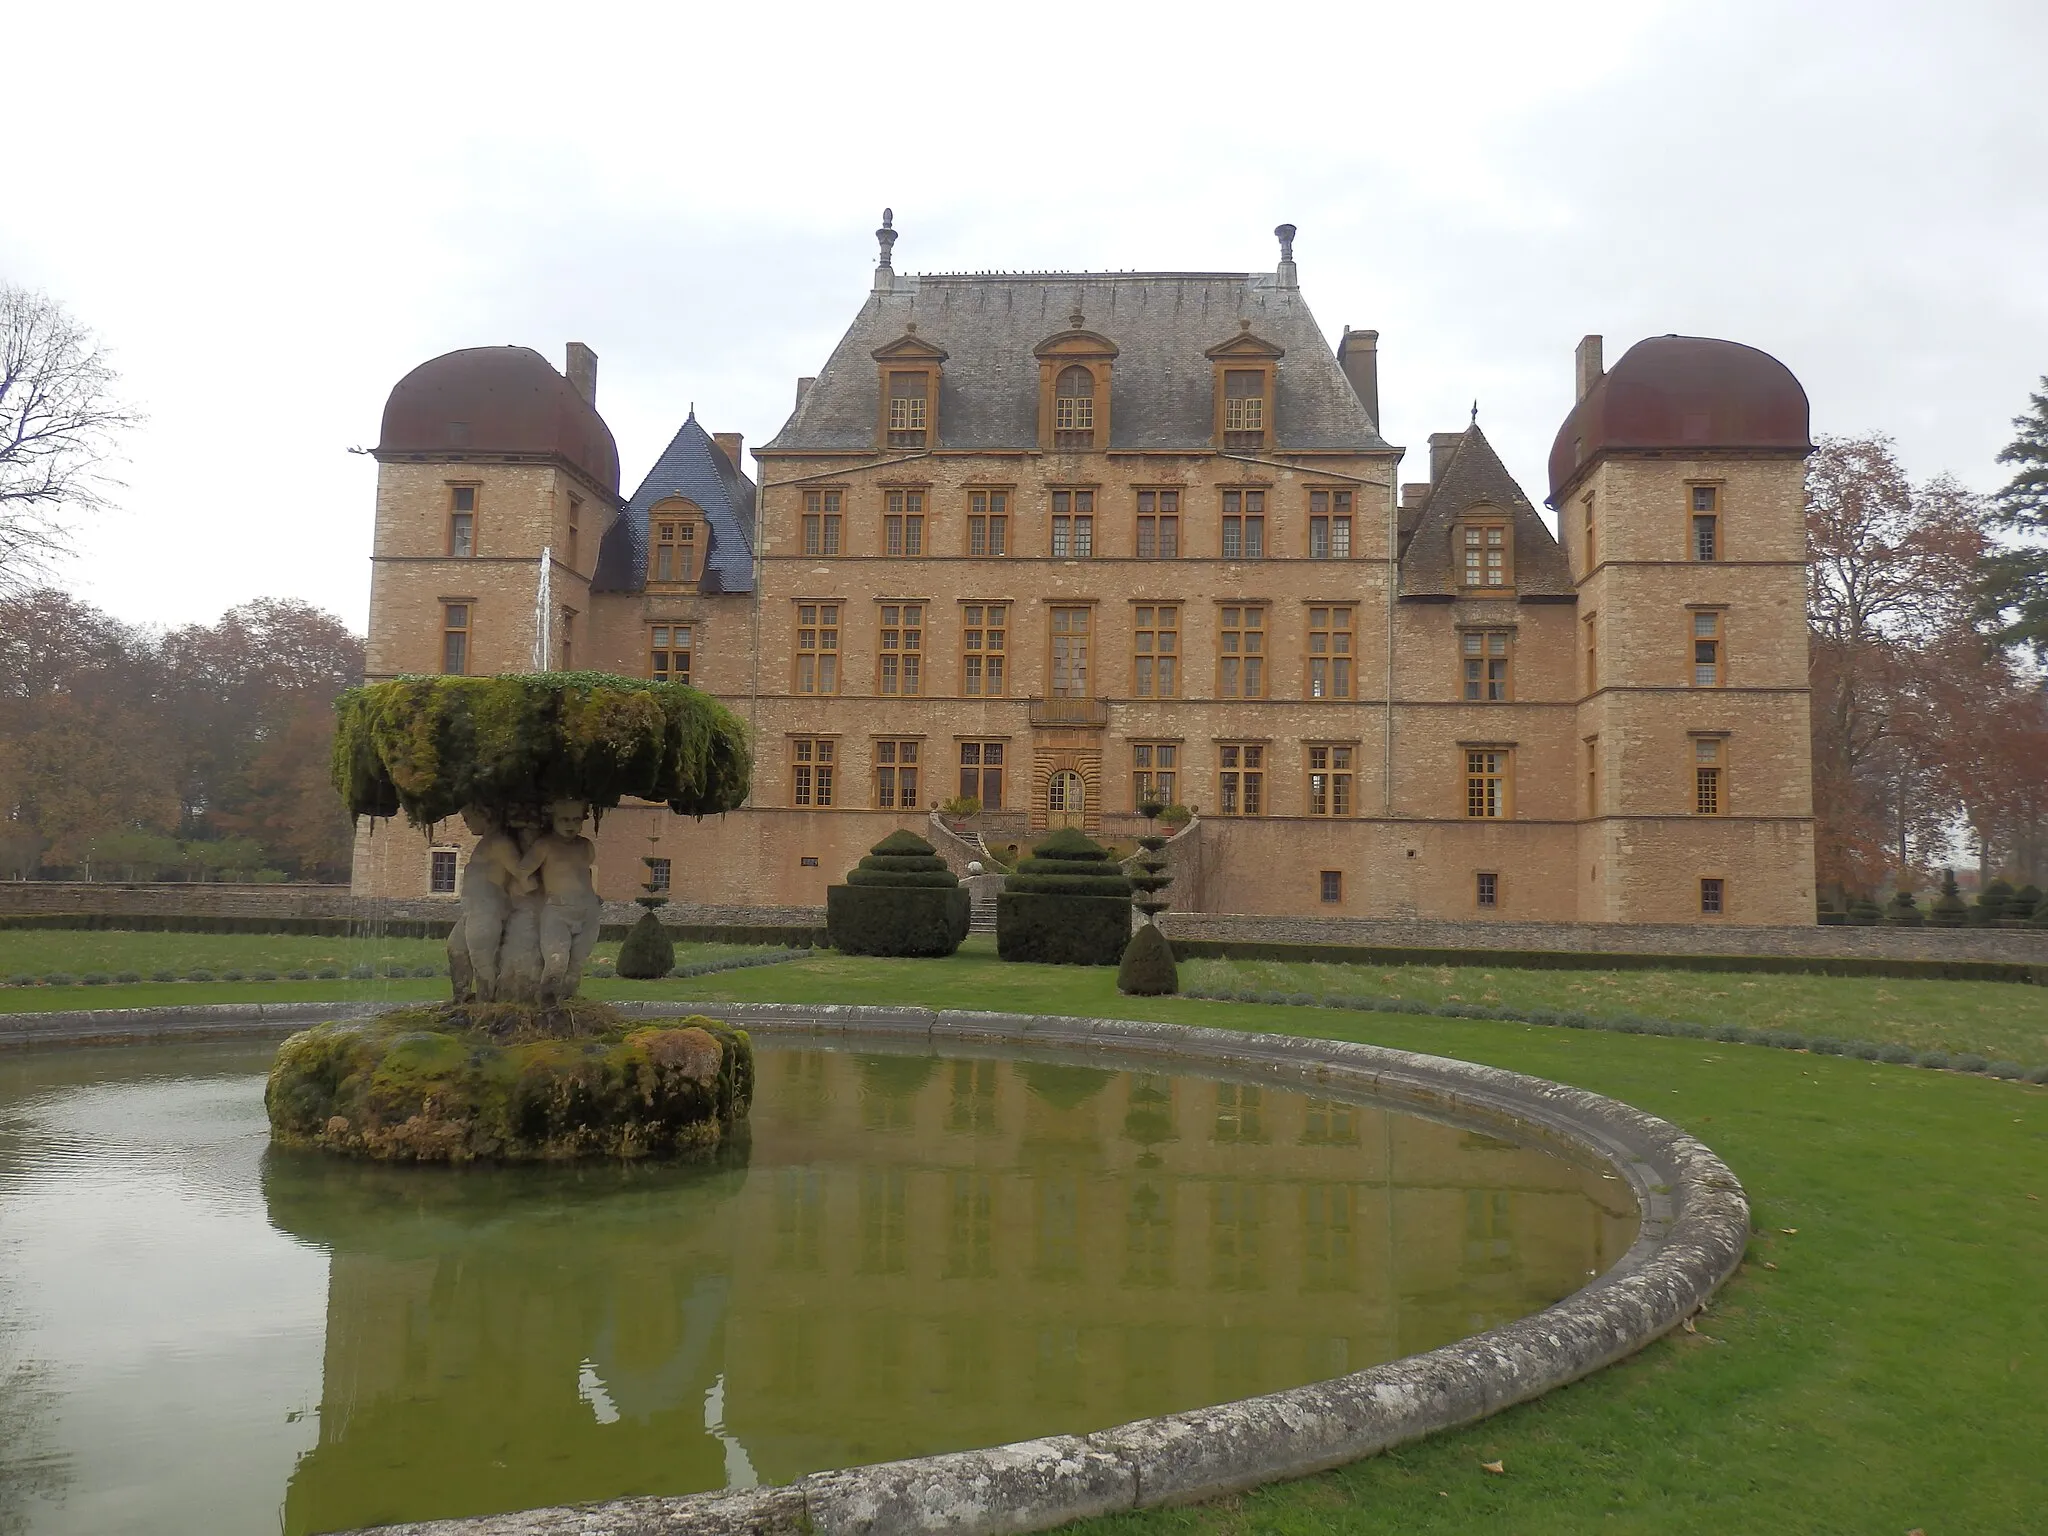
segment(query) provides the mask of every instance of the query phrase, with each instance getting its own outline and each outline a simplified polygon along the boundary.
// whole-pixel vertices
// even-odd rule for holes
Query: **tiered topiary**
[[[1133,931],[1120,959],[1117,982],[1119,990],[1128,995],[1166,995],[1178,992],[1178,974],[1171,945],[1156,924],[1158,915],[1171,904],[1159,895],[1172,882],[1162,852],[1168,838],[1156,833],[1151,825],[1164,807],[1156,802],[1145,802],[1138,807],[1148,821],[1148,832],[1136,839],[1142,851],[1134,860],[1139,872],[1127,877],[1138,894],[1133,903],[1146,919]]]
[[[1926,917],[1915,903],[1913,892],[1901,888],[1887,905],[1884,921],[1895,926],[1922,926]]]
[[[2038,916],[2043,902],[2043,894],[2039,886],[2029,883],[2018,890],[2007,906],[2004,916],[2007,921],[2029,921]]]
[[[657,857],[643,856],[649,877],[643,888],[645,895],[634,899],[645,911],[628,933],[621,947],[616,967],[618,975],[630,979],[656,979],[668,975],[675,965],[674,939],[656,914],[668,902],[656,882]],[[655,844],[655,835],[650,835],[650,846]]]
[[[1848,915],[1851,925],[1860,926],[1874,926],[1880,921],[1882,913],[1877,903],[1868,895],[1858,895],[1849,902]]]
[[[1058,829],[1036,844],[1009,878],[997,901],[998,951],[1001,959],[1042,963],[1097,965],[1117,965],[1131,935],[1131,883],[1112,863],[1106,850],[1076,829]]]
[[[1995,926],[2005,916],[2007,907],[2015,894],[2013,887],[2002,879],[1995,879],[1982,889],[1977,901],[1969,909],[1969,918],[1973,923],[1983,926]]]
[[[1942,891],[1930,907],[1929,921],[1933,926],[1960,927],[1968,922],[1968,909],[1960,895],[1953,870],[1946,867],[1942,873]]]
[[[848,875],[845,883],[827,889],[827,941],[842,953],[887,956],[942,956],[955,952],[967,934],[970,920],[970,895],[927,841],[908,831],[900,830],[879,841]]]

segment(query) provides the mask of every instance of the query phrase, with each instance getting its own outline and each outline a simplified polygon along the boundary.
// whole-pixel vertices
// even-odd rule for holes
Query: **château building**
[[[631,806],[604,819],[597,883],[614,900],[634,893],[653,848],[682,902],[812,907],[871,844],[956,796],[977,799],[985,842],[1003,848],[1053,824],[1126,837],[1147,798],[1197,810],[1175,906],[1252,914],[1807,924],[1814,913],[1801,466],[1810,449],[1805,392],[1782,363],[1734,342],[1669,335],[1640,341],[1606,371],[1597,335],[1578,347],[1576,397],[1547,465],[1554,533],[1475,424],[1429,437],[1426,482],[1399,482],[1403,451],[1381,436],[1375,331],[1345,329],[1332,349],[1299,288],[1288,225],[1272,272],[900,274],[886,214],[871,292],[747,477],[740,437],[685,422],[636,491],[621,495],[617,447],[596,406],[596,356],[572,342],[563,373],[520,346],[463,350],[426,362],[396,384],[383,415],[368,657],[370,675],[588,667],[691,681],[746,720],[757,752],[753,794],[744,810],[695,825]],[[451,888],[466,842],[453,826],[359,837],[356,889],[407,897]]]

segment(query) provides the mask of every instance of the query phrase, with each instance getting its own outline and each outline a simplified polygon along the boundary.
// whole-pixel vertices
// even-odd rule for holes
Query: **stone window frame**
[[[878,365],[878,407],[875,439],[877,450],[920,453],[933,451],[939,444],[941,389],[946,352],[917,336],[914,322],[900,338],[870,353]],[[922,380],[921,388],[910,385],[911,380]],[[905,388],[899,393],[898,380],[905,381]]]
[[[1519,626],[1512,623],[1459,623],[1455,628],[1458,639],[1454,659],[1454,698],[1457,702],[1489,705],[1515,702],[1515,652]],[[1477,677],[1472,675],[1472,662],[1489,663],[1495,660],[1503,661],[1502,692],[1498,698],[1489,696],[1493,682],[1489,666],[1483,665]],[[1493,636],[1502,636],[1504,649],[1498,657],[1492,655],[1488,645]],[[1474,651],[1470,644],[1475,637],[1480,640],[1480,650]],[[1476,697],[1467,690],[1476,686],[1480,691]]]
[[[451,844],[429,847],[428,893],[438,895],[452,895],[458,893],[461,858],[459,849]]]
[[[1177,560],[1185,550],[1183,501],[1187,487],[1175,484],[1133,486],[1132,552],[1135,558],[1146,560]],[[1146,553],[1145,545],[1148,531],[1151,537],[1152,553]],[[1171,551],[1162,548],[1169,541],[1161,535],[1170,535]],[[1173,499],[1170,507],[1165,504],[1165,498]]]
[[[475,480],[447,481],[448,501],[444,546],[445,557],[456,559],[472,559],[477,557],[479,521],[481,516],[482,482]]]
[[[1252,819],[1273,815],[1267,781],[1271,766],[1269,756],[1271,741],[1266,738],[1217,739],[1214,744],[1218,792],[1216,803],[1217,815],[1234,819]]]
[[[1730,882],[1723,873],[1699,874],[1696,884],[1698,917],[1712,919],[1725,919],[1731,914]]]
[[[1582,498],[1583,515],[1582,522],[1583,547],[1581,553],[1582,577],[1591,577],[1597,564],[1596,533],[1596,493],[1590,489]]]
[[[1065,483],[1047,486],[1047,552],[1050,559],[1083,560],[1097,558],[1101,549],[1097,537],[1100,514],[1101,486],[1094,483]],[[1067,522],[1065,552],[1059,548],[1061,521]],[[1087,497],[1087,511],[1081,511],[1081,497]],[[1065,511],[1061,510],[1061,497],[1067,498]],[[1084,541],[1087,548],[1077,548]]]
[[[931,601],[923,598],[875,598],[876,640],[874,693],[878,697],[921,697],[927,692]]]
[[[652,505],[648,515],[648,557],[646,586],[666,590],[693,587],[701,577],[703,542],[699,537],[699,529],[708,527],[701,507],[687,497],[670,496]]]
[[[1474,871],[1473,903],[1475,912],[1498,912],[1503,906],[1502,880],[1499,871]]]
[[[1689,479],[1684,482],[1686,510],[1685,537],[1686,560],[1693,563],[1722,563],[1728,560],[1725,536],[1725,479]],[[1702,522],[1709,525],[1705,530],[1713,553],[1702,555],[1701,550]]]
[[[1186,673],[1183,643],[1186,603],[1182,601],[1133,598],[1131,628],[1131,694],[1133,698],[1172,699],[1181,697]],[[1163,658],[1171,659],[1172,684],[1164,689],[1159,686],[1161,671],[1157,663]],[[1143,687],[1146,660],[1153,663],[1150,688]],[[1161,636],[1171,636],[1171,650],[1159,649]],[[1162,611],[1172,615],[1172,624],[1161,623],[1159,616]],[[1148,636],[1151,649],[1141,649],[1141,644]]]
[[[1252,334],[1250,319],[1239,320],[1240,333],[1204,352],[1213,366],[1214,444],[1219,451],[1232,454],[1268,452],[1276,444],[1276,397],[1277,365],[1284,350]],[[1256,402],[1255,412],[1245,402]]]
[[[693,670],[695,622],[681,623],[667,621],[648,624],[647,653],[649,660],[648,676],[653,680],[678,682],[687,685],[691,683]]]
[[[986,775],[991,771],[996,772],[998,788],[1004,793],[997,798],[1007,801],[1013,766],[1009,749],[1014,743],[1009,735],[956,735],[952,756],[956,773],[964,775],[970,766],[965,760],[967,748],[975,751],[975,761],[972,766],[976,776],[977,793],[966,797],[964,780],[958,781],[964,797],[980,800],[984,810],[1001,810],[1003,805],[992,805],[978,792],[986,786]],[[984,761],[989,747],[994,747],[1001,755],[1001,761],[992,765]]]
[[[876,548],[877,554],[890,559],[921,559],[930,556],[931,487],[923,484],[896,484],[883,487]],[[891,523],[896,523],[897,547],[891,547]]]
[[[1586,770],[1585,777],[1586,799],[1586,815],[1589,820],[1603,815],[1601,800],[1602,777],[1600,771],[1599,735],[1595,733],[1582,738],[1586,751]]]
[[[570,492],[567,497],[565,550],[566,558],[564,562],[572,572],[579,571],[580,532],[584,502],[582,497]]]
[[[1343,871],[1325,869],[1319,871],[1319,899],[1321,904],[1330,905],[1342,905],[1344,900],[1343,883]]]
[[[797,530],[799,551],[804,558],[835,558],[844,552],[844,509],[849,487],[840,484],[814,487],[805,489]],[[815,533],[817,548],[812,548]]]
[[[1273,544],[1269,537],[1272,508],[1267,504],[1274,488],[1266,484],[1238,484],[1219,488],[1218,559],[1237,561],[1264,560]],[[1234,554],[1228,549],[1234,521],[1237,525],[1238,552]],[[1256,507],[1249,505],[1252,497],[1258,498]]]
[[[1010,639],[1013,629],[1017,604],[1011,599],[956,598],[960,621],[960,664],[958,697],[1000,698],[1009,696],[1012,675]],[[978,659],[985,664],[993,657],[1000,686],[987,688],[989,668],[981,667],[980,688],[968,688],[972,673],[969,662]],[[1000,610],[1000,623],[988,622],[990,609]],[[987,640],[991,631],[1001,637],[998,644],[990,645]],[[979,643],[970,647],[969,636],[979,637]]]
[[[1515,819],[1515,743],[1496,741],[1462,741],[1457,744],[1459,773],[1457,779],[1460,791],[1460,820],[1502,821]],[[1491,811],[1474,807],[1495,806]]]
[[[873,804],[877,810],[905,812],[917,810],[924,782],[924,735],[896,732],[870,738],[870,776]],[[906,794],[901,780],[907,771],[911,784]],[[885,774],[889,785],[888,795],[884,795]],[[907,760],[903,755],[906,750],[911,754]]]
[[[1084,317],[1078,309],[1068,316],[1069,328],[1040,343],[1032,352],[1039,366],[1037,447],[1044,452],[1078,453],[1105,450],[1110,442],[1113,368],[1120,350],[1115,343],[1098,333],[1083,328]],[[1086,426],[1080,424],[1078,415],[1069,417],[1067,426],[1061,424],[1061,401],[1085,398],[1061,392],[1061,385],[1077,369],[1086,374],[1090,384]]]
[[[1694,603],[1685,605],[1687,644],[1687,687],[1712,691],[1728,686],[1729,639],[1729,606],[1724,603]],[[1699,682],[1701,665],[1710,665],[1714,671],[1709,682]],[[1712,662],[1702,663],[1700,658],[1702,645],[1713,646]],[[1710,618],[1713,622],[1712,633],[1701,633],[1701,621]]]
[[[1264,599],[1216,600],[1216,637],[1215,698],[1220,699],[1264,700],[1270,697],[1272,666],[1271,642],[1273,603]],[[1258,686],[1247,692],[1242,685],[1249,669],[1239,667],[1235,689],[1226,689],[1227,662],[1244,661],[1257,658]],[[1242,615],[1247,612],[1260,614],[1261,622],[1256,625],[1245,624]],[[1244,648],[1249,637],[1257,637],[1259,644],[1256,652]],[[1238,649],[1231,650],[1228,643],[1233,635],[1238,641]],[[1236,623],[1227,622],[1232,613],[1240,615]]]
[[[1304,646],[1303,699],[1322,702],[1349,702],[1356,700],[1359,671],[1358,634],[1359,604],[1353,600],[1327,601],[1304,599],[1306,627]],[[1318,661],[1329,662],[1332,679],[1341,668],[1345,678],[1343,687],[1326,684],[1326,691],[1318,691],[1317,666]],[[1335,626],[1335,615],[1341,611],[1348,616],[1348,624],[1342,629]],[[1332,648],[1320,654],[1315,649],[1318,637],[1324,637]],[[1341,635],[1347,647],[1342,653],[1333,648]],[[1317,626],[1316,615],[1320,612],[1328,615],[1323,625]]]
[[[1056,600],[1048,600],[1044,603],[1046,646],[1045,653],[1044,698],[1093,698],[1097,696],[1093,690],[1099,682],[1099,627],[1094,622],[1097,604],[1094,599],[1064,598]],[[1058,640],[1063,633],[1070,639],[1078,632],[1083,638],[1080,689],[1055,689]],[[1085,616],[1084,626],[1079,631],[1058,629],[1058,615],[1077,611]],[[1068,646],[1070,671],[1072,646]]]
[[[470,664],[473,660],[477,601],[474,597],[444,596],[436,600],[442,610],[440,675],[460,676],[470,675]],[[452,657],[460,663],[451,670],[449,664]]]
[[[792,624],[791,693],[802,697],[826,697],[838,695],[843,690],[845,674],[844,626],[848,602],[842,598],[816,597],[791,598]],[[813,687],[804,687],[804,663],[807,659],[820,664],[813,669]],[[827,671],[831,672],[830,686],[820,687],[815,683]],[[811,646],[806,647],[803,642],[807,631],[816,637]],[[816,610],[809,624],[805,623],[805,609]],[[832,637],[829,647],[821,643],[827,633]],[[830,660],[829,668],[821,664]]]
[[[1460,515],[1453,524],[1451,554],[1454,582],[1460,594],[1469,597],[1513,597],[1516,591],[1516,560],[1514,519],[1506,509],[1475,507]],[[1483,538],[1475,544],[1469,536],[1475,532],[1483,534],[1492,530],[1500,531],[1501,581],[1497,583],[1482,581],[1476,585],[1467,581],[1468,564],[1465,551],[1474,547],[1480,551],[1482,577],[1488,568],[1484,557],[1492,547],[1491,541]]]
[[[1729,815],[1732,787],[1730,739],[1732,733],[1722,730],[1698,730],[1688,732],[1688,757],[1692,780],[1689,799],[1690,814],[1701,817],[1723,818]]]
[[[1148,799],[1147,789],[1152,791],[1150,797],[1163,805],[1176,803],[1184,769],[1181,760],[1184,738],[1153,735],[1129,740],[1131,768],[1131,803],[1133,812]],[[1171,753],[1171,760],[1163,763],[1158,759],[1161,752]],[[1164,794],[1159,792],[1162,778],[1168,786]]]
[[[838,750],[838,733],[794,732],[785,736],[788,805],[793,809],[809,810],[832,809],[838,806],[839,771],[843,765]]]
[[[1599,632],[1599,612],[1595,610],[1581,615],[1583,642],[1582,649],[1584,696],[1589,697],[1600,690]]]
[[[1304,813],[1321,821],[1354,819],[1358,814],[1357,781],[1360,769],[1360,743],[1355,739],[1303,742],[1303,765]],[[1326,781],[1319,792],[1317,782],[1319,777]],[[1337,808],[1341,799],[1344,809]]]
[[[1318,561],[1346,561],[1356,558],[1358,524],[1355,487],[1347,485],[1324,485],[1312,483],[1307,489],[1304,554],[1306,558]],[[1320,522],[1327,524],[1324,553],[1316,554],[1316,525]],[[1318,511],[1318,498],[1323,498],[1323,508]],[[1337,538],[1340,522],[1342,526],[1342,539]],[[1342,554],[1336,551],[1340,541],[1343,547]],[[1337,510],[1340,497],[1343,511]]]
[[[1012,484],[973,484],[965,488],[967,508],[963,530],[963,554],[968,558],[1007,558],[1010,552],[1009,525],[1012,520],[1016,487]],[[973,545],[979,532],[983,547],[977,551]]]

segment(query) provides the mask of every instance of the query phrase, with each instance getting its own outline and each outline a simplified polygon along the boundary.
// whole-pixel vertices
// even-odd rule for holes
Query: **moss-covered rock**
[[[675,966],[675,951],[673,939],[654,911],[649,909],[629,930],[619,952],[616,968],[618,975],[629,979],[654,979],[666,976]]]
[[[735,809],[746,797],[752,767],[743,724],[720,704],[687,685],[585,672],[482,677],[407,677],[350,690],[339,697],[331,776],[351,815],[390,816],[401,811],[422,827],[474,806],[500,811],[577,799],[602,812],[628,796],[664,802],[676,813],[698,816]]]
[[[280,1048],[265,1092],[273,1142],[393,1161],[518,1161],[695,1154],[715,1149],[748,1109],[753,1087],[753,1057],[746,1033],[701,1016],[659,1025],[626,1020],[602,1004],[581,1000],[547,1011],[509,1005],[400,1008],[370,1020],[327,1023],[293,1035]]]

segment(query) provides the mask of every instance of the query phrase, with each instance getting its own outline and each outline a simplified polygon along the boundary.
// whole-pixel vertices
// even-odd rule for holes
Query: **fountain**
[[[688,686],[578,672],[495,677],[414,677],[358,688],[339,699],[333,780],[353,816],[404,816],[421,828],[457,815],[477,840],[464,871],[448,949],[452,994],[448,1003],[398,1008],[372,1019],[326,1023],[293,1036],[280,1048],[266,1094],[273,1142],[393,1160],[465,1161],[671,1154],[716,1148],[751,1099],[752,1056],[744,1034],[699,1016],[672,1026],[636,1025],[605,1004],[579,996],[583,967],[598,936],[603,906],[592,885],[595,848],[582,824],[630,795],[694,817],[735,808],[746,796],[751,762],[741,724],[717,703]]]

